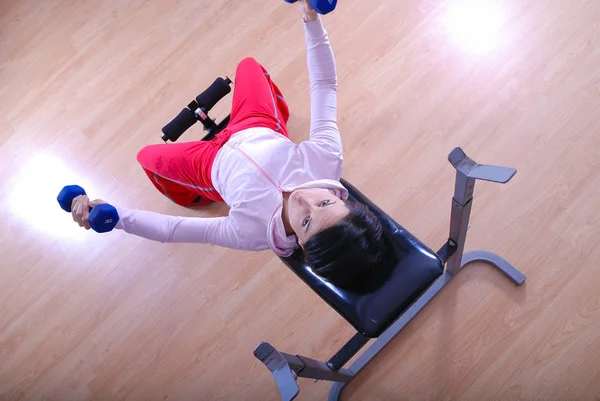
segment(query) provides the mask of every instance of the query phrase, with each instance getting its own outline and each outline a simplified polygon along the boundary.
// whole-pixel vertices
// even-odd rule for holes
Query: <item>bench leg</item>
[[[290,401],[296,398],[299,393],[299,388],[296,381],[296,371],[292,367],[286,358],[285,355],[279,352],[269,344],[262,342],[254,351],[255,357],[265,364],[274,376],[282,401]]]
[[[454,254],[448,259],[446,268],[452,275],[456,275],[462,267],[473,261],[486,261],[495,266],[519,285],[525,280],[524,276],[502,258],[494,254],[480,251],[470,254],[463,255],[473,201],[474,188],[477,180],[504,184],[510,181],[517,171],[513,168],[479,164],[467,156],[461,148],[455,148],[450,154],[448,158],[450,162],[456,170],[455,186],[450,219],[449,244],[454,247]]]
[[[486,262],[491,264],[494,266],[510,279],[517,285],[520,286],[525,281],[526,277],[513,266],[504,259],[498,255],[487,251],[474,251],[464,254],[462,259],[461,268],[462,269],[468,264],[474,262]]]
[[[302,356],[296,355],[292,355],[277,351],[273,346],[267,343],[263,342],[255,349],[254,353],[255,357],[265,364],[273,375],[283,401],[290,401],[296,398],[299,392],[299,388],[296,381],[297,377],[317,379],[347,383],[353,379],[354,374],[346,369],[332,370],[327,363]]]

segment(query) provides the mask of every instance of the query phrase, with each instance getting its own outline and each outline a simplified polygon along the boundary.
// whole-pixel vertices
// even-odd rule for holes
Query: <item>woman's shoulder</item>
[[[260,207],[247,202],[235,202],[230,207],[229,213],[228,217],[234,227],[237,236],[244,245],[244,249],[258,251],[268,249],[269,246],[267,233],[268,231],[270,216],[268,211],[264,206]]]
[[[243,243],[245,249],[255,251],[271,250],[281,256],[286,256],[293,253],[296,243],[292,236],[287,236],[285,230],[281,213],[282,209],[282,200],[278,200],[277,197],[267,197],[267,199],[243,202],[237,202],[231,205],[229,213],[229,217],[236,230],[237,235]]]
[[[327,157],[338,160],[343,160],[343,153],[341,147],[329,147],[322,143],[316,141],[310,140],[306,140],[299,143],[298,148],[300,151],[305,153],[310,156],[311,155],[318,157]]]
[[[311,176],[316,179],[339,179],[342,173],[344,163],[343,152],[331,151],[314,142],[310,141],[306,141],[299,144],[298,149],[303,155],[304,167]]]

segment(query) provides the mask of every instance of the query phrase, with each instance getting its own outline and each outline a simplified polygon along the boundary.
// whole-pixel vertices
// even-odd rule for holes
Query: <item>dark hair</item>
[[[387,247],[381,222],[364,204],[346,200],[345,205],[350,209],[349,214],[338,223],[311,236],[304,246],[304,255],[305,261],[313,270],[316,274],[341,287],[350,287],[367,275],[381,263],[387,254]]]

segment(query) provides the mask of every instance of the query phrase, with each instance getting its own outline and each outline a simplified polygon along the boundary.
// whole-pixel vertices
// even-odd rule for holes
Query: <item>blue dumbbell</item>
[[[315,11],[320,14],[324,15],[329,13],[335,9],[337,4],[337,0],[310,0],[310,4]],[[286,2],[291,4],[296,2],[299,0],[283,0]]]
[[[99,233],[109,232],[115,227],[119,220],[119,216],[116,208],[108,204],[101,204],[89,209],[90,213],[88,219],[90,225],[93,230]],[[73,199],[81,195],[86,195],[85,189],[77,185],[70,185],[64,187],[60,192],[57,198],[59,204],[63,210],[70,213]]]

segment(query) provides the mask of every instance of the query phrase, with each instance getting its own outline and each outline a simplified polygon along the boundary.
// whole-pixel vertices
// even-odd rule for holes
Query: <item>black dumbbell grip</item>
[[[224,97],[232,91],[230,86],[231,80],[228,78],[224,79],[219,77],[213,82],[209,88],[196,97],[196,101],[200,107],[204,109],[205,113],[209,111]]]
[[[163,135],[163,140],[169,139],[174,143],[183,133],[197,122],[197,120],[193,112],[186,108],[185,108],[172,120],[167,125],[162,128]]]

